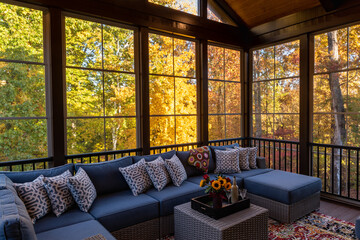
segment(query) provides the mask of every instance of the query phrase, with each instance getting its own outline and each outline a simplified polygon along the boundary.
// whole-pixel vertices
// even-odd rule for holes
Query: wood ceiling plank
[[[240,17],[249,27],[253,27],[294,13],[315,7],[321,4],[319,0],[225,0],[229,5]]]

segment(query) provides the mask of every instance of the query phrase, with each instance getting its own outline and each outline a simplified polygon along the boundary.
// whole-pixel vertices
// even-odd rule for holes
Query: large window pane
[[[106,136],[106,150],[111,151],[121,149],[132,149],[136,148],[136,141],[133,140],[136,139],[136,118],[105,118]]]
[[[190,77],[195,77],[196,62],[194,61],[196,60],[195,53],[195,42],[191,41],[188,41],[174,38],[174,63],[175,73],[173,73],[177,76]]]
[[[76,154],[85,153],[100,152],[105,150],[104,143],[104,119],[98,118],[92,119],[67,119],[67,154]]]
[[[47,119],[25,119],[23,120],[0,120],[0,162],[24,159],[31,159],[38,158],[47,157]]]
[[[197,142],[197,92],[196,69],[196,42],[191,40],[182,39],[170,36],[165,36],[153,33],[149,34],[149,54],[150,82],[149,86],[150,104],[150,146],[157,146],[190,143]]]
[[[48,157],[47,129],[46,88],[46,81],[45,77],[46,67],[44,60],[44,56],[43,11],[18,6],[0,2],[0,99],[0,162]],[[32,170],[34,167],[29,168],[25,164],[23,169],[19,169],[17,165],[11,170]]]
[[[275,78],[274,77],[274,67],[275,63],[274,56],[274,47],[270,47],[268,48],[261,49],[253,52],[253,81],[271,79]]]
[[[150,144],[152,147],[155,146],[170,145],[175,143],[175,117],[150,117]]]
[[[198,15],[198,7],[199,5],[198,0],[165,0],[167,1],[161,0],[149,0],[149,2],[161,5],[167,7],[171,8],[188,13],[195,15]]]
[[[99,116],[103,115],[103,96],[102,73],[100,72],[91,71],[87,70],[71,69],[67,69],[66,73],[67,83],[66,81],[67,93],[67,112],[68,116]]]
[[[277,114],[275,115],[274,128],[274,136],[276,139],[289,140],[298,140],[299,138],[299,115],[297,114]]]
[[[225,139],[225,115],[211,115],[208,117],[209,131],[209,140],[214,140]]]
[[[100,23],[92,22],[78,19],[74,18],[66,18],[65,22],[66,42],[66,64],[69,66],[73,66],[89,68],[102,68],[102,42],[101,29],[102,27]]]
[[[134,31],[112,26],[107,25],[103,25],[103,32],[104,64],[104,68],[110,70],[116,70],[121,71],[134,72],[134,67],[135,69],[134,62]]]
[[[299,66],[300,60],[300,54],[299,52],[300,48],[299,43],[300,45],[300,41],[292,41],[294,42],[283,43],[285,44],[276,45],[275,50],[275,57],[276,65],[275,74],[275,78],[281,78],[288,77],[299,76],[300,72],[300,64]]]
[[[45,95],[45,67],[40,65],[36,65],[17,63],[0,62],[0,97],[0,117],[42,117],[46,116]]]
[[[209,45],[211,46],[208,46],[208,75],[209,79],[213,79],[222,80],[224,79],[224,63],[225,59],[224,52],[224,48],[213,46]]]
[[[225,101],[226,107],[225,105],[226,110],[226,113],[240,113],[241,110],[241,106],[240,101],[241,101],[240,96],[240,87],[241,87],[240,83],[232,83],[226,82],[225,85]]]
[[[253,112],[256,113],[273,113],[274,111],[274,82],[272,81],[267,81],[263,82],[253,83]]]
[[[193,143],[197,142],[197,117],[195,116],[177,116],[176,119],[176,143],[179,144],[189,143]]]
[[[348,74],[349,79],[348,80],[348,92],[347,111],[349,112],[353,112],[360,113],[360,71],[358,70],[354,71],[350,71]]]
[[[151,74],[156,74],[173,75],[174,71],[174,67],[173,62],[174,64],[173,51],[173,38],[161,35],[155,34],[149,34],[149,70]]]
[[[150,90],[150,115],[170,115],[174,114],[174,77],[166,77],[150,76],[150,84],[149,88]]]
[[[227,115],[226,118],[226,138],[238,138],[240,135],[241,137],[241,115]]]
[[[259,138],[272,138],[274,137],[273,132],[274,114],[253,114],[253,136]]]
[[[235,81],[239,81],[240,83],[240,68],[241,70],[240,61],[240,51],[237,50],[225,49],[225,80]]]
[[[175,81],[175,103],[176,109],[175,113],[178,114],[196,114],[197,105],[196,92],[196,79],[176,78]]]
[[[299,88],[300,86],[299,79],[295,78],[296,79],[287,79],[279,80],[275,81],[275,101],[274,99],[275,105],[275,113],[299,113],[300,93]]]
[[[208,108],[209,114],[216,113],[216,114],[220,113],[224,113],[225,109],[224,103],[225,95],[225,83],[220,81],[213,81],[209,80],[208,85],[208,98],[209,104]]]
[[[65,22],[67,68],[66,69],[66,77],[67,123],[67,155],[73,154],[120,150],[136,148],[136,92],[134,42],[134,31],[132,30],[95,22],[66,17]]]
[[[0,2],[0,59],[5,59],[36,62],[43,62],[43,12],[38,10],[12,5]]]
[[[105,112],[105,116],[136,116],[136,107],[135,84],[135,76],[132,74],[114,73],[104,72],[104,82]]]

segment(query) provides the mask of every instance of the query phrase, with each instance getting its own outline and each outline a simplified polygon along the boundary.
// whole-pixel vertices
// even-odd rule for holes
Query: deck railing
[[[319,177],[322,181],[322,192],[336,196],[353,200],[359,200],[359,173],[360,147],[339,146],[337,145],[310,143],[311,161],[311,172],[312,176]]]
[[[82,154],[70,155],[66,156],[67,163],[94,163],[108,161],[117,159],[123,157],[128,156],[132,156],[141,155],[142,153],[142,148],[138,148],[136,149],[120,150],[116,151],[112,151],[93,153]]]
[[[275,139],[255,138],[249,138],[249,146],[258,147],[258,156],[265,157],[268,168],[298,173],[299,171],[299,160],[300,156],[299,147],[299,142],[295,141],[279,140]]]
[[[180,151],[189,151],[190,149],[197,148],[199,144],[197,143],[189,143],[185,144],[169,145],[161,146],[151,147],[150,150],[150,154],[157,154],[173,150]]]
[[[26,171],[43,169],[50,168],[53,164],[53,160],[52,156],[47,158],[32,159],[26,160],[18,160],[14,161],[0,162],[0,171]]]

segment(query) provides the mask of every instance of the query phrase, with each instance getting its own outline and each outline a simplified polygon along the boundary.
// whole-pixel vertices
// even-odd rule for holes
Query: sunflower
[[[227,180],[222,178],[217,180],[220,182],[221,186],[225,186],[226,182],[226,181]]]
[[[227,182],[225,186],[226,191],[227,190],[230,190],[232,186],[230,182]]]
[[[200,187],[204,187],[206,182],[204,179],[200,181]]]
[[[219,190],[221,187],[221,185],[219,181],[213,181],[212,184],[212,188],[213,186],[214,190]]]

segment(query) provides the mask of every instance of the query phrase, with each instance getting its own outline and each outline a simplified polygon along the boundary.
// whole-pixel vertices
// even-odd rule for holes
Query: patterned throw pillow
[[[242,171],[240,171],[239,162],[239,154],[240,150],[238,149],[232,149],[230,150],[215,150],[216,160],[216,168],[214,172],[217,173],[238,173]]]
[[[20,198],[24,203],[31,219],[34,225],[36,220],[44,216],[51,211],[51,203],[45,188],[44,189],[43,182],[44,177],[45,176],[41,175],[33,181],[20,184],[21,183],[15,183],[13,184]]]
[[[194,149],[192,149],[188,152],[190,152],[190,157],[188,158],[188,162],[191,166],[195,166],[198,169],[206,173],[208,172],[209,164],[209,155],[210,150],[208,146],[205,146]]]
[[[257,168],[257,161],[256,163],[257,152],[258,148],[256,147],[251,147],[253,148],[248,148],[249,150],[249,162],[250,168],[255,169]]]
[[[68,180],[67,185],[75,201],[78,205],[81,211],[85,212],[89,212],[88,211],[93,203],[97,196],[96,190],[93,184],[85,171],[81,167],[73,177],[69,177]]]
[[[235,149],[239,149],[239,159],[240,169],[243,170],[250,170],[249,161],[249,148],[245,148],[235,147]]]
[[[146,170],[150,177],[155,188],[159,191],[161,191],[165,186],[171,182],[171,179],[167,170],[165,166],[165,162],[160,155],[157,159],[149,162],[145,162],[146,168]]]
[[[169,173],[171,178],[174,185],[179,187],[187,178],[187,175],[185,169],[180,160],[175,154],[174,156],[169,159],[166,159],[165,162],[166,169],[167,169]]]
[[[134,196],[137,196],[142,193],[147,191],[152,185],[151,179],[146,170],[145,161],[145,159],[141,159],[139,162],[123,168],[119,168],[120,173],[121,172],[130,188]]]
[[[51,177],[45,177],[43,181],[47,192],[51,202],[52,209],[54,213],[57,217],[59,216],[66,211],[74,204],[74,200],[67,186],[68,178],[72,176],[72,175],[68,169],[67,171],[66,171],[62,174],[57,176]]]

